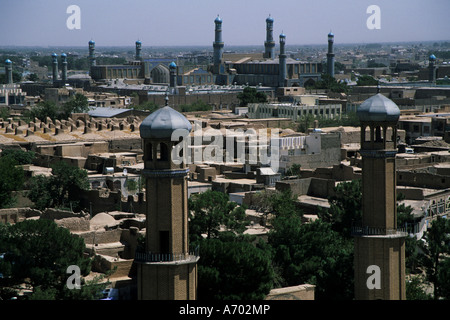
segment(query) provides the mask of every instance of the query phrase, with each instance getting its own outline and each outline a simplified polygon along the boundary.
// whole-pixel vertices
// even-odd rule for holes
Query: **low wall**
[[[272,289],[266,297],[265,300],[315,300],[314,293],[315,295],[315,285],[304,284],[302,285],[294,286],[276,289]]]

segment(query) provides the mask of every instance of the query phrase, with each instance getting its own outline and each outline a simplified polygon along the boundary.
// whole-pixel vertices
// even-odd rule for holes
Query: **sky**
[[[327,44],[327,35],[331,30],[335,35],[335,44],[425,41],[450,40],[450,0],[224,0],[91,0],[0,0],[0,46],[87,46],[88,40],[95,40],[97,46],[134,46],[135,41],[139,39],[144,47],[165,46],[212,46],[214,39],[214,19],[219,15],[223,21],[223,40],[226,46],[263,45],[266,35],[265,20],[270,14],[274,20],[274,36],[276,43],[280,32],[286,34],[286,45]],[[80,9],[80,29],[69,29],[66,24],[72,13],[65,12],[70,5],[77,5]],[[367,20],[371,20],[373,12],[367,13],[367,8],[372,5],[379,6],[379,29],[368,29]]]

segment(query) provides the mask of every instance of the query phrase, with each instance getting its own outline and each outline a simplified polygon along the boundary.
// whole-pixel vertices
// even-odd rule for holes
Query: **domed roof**
[[[214,21],[217,23],[222,23],[222,20],[219,16],[219,14]]]
[[[136,44],[142,44],[142,43],[139,39],[138,41],[137,39]]]
[[[286,38],[286,35],[283,33],[281,33],[280,36],[280,38]]]
[[[52,53],[52,57],[57,57],[57,54],[56,53]]]
[[[328,37],[334,37],[334,35],[330,30],[330,34],[329,32]]]
[[[274,20],[269,14],[269,16],[266,20],[266,22],[274,22]]]
[[[62,53],[61,56],[62,57],[67,57],[67,54],[66,53]]]
[[[400,110],[396,104],[391,100],[386,97],[380,93],[379,93],[364,101],[357,110],[357,114],[360,120],[368,122],[372,121],[381,122],[391,122],[398,121],[400,114]]]
[[[90,40],[89,43],[90,44],[95,44],[95,41],[94,40]]]
[[[176,62],[172,62],[169,64],[169,68],[176,68],[177,67],[175,63]]]
[[[144,119],[140,126],[140,132],[141,138],[170,139],[174,131],[178,129],[182,129],[187,130],[187,133],[192,130],[192,126],[185,116],[168,106],[163,107],[154,112]]]
[[[436,56],[433,54],[432,54],[429,56],[429,60],[434,60],[432,61],[436,60]]]
[[[5,62],[5,64],[12,64],[11,60],[10,59],[6,59]]]

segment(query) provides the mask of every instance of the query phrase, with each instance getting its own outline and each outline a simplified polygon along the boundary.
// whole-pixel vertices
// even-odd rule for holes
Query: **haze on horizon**
[[[274,19],[274,37],[278,45],[278,34],[284,32],[287,38],[286,45],[310,45],[327,43],[327,35],[331,30],[335,35],[335,44],[405,42],[450,40],[449,0],[339,0],[317,0],[313,1],[295,0],[230,0],[226,1],[206,0],[175,0],[171,1],[157,0],[132,0],[126,1],[110,0],[2,0],[0,15],[0,46],[86,46],[89,40],[95,40],[98,46],[133,46],[136,40],[141,40],[144,47],[177,46],[212,46],[214,39],[214,20],[219,14],[223,21],[223,40],[226,46],[263,45],[266,36],[265,27],[265,20],[270,14]],[[68,30],[66,23],[70,15],[66,11],[70,5],[78,5],[81,11],[81,29]],[[381,28],[372,30],[367,28],[366,21],[371,15],[365,11],[372,4],[380,7]]]

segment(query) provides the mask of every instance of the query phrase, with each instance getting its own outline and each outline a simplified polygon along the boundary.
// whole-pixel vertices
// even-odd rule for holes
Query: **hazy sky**
[[[214,40],[214,20],[219,13],[223,21],[223,40],[226,45],[263,45],[265,38],[265,20],[269,14],[274,18],[274,36],[278,45],[278,35],[283,31],[287,36],[286,44],[326,44],[328,31],[332,30],[335,35],[335,43],[356,43],[450,40],[450,0],[225,0],[221,1],[211,0],[22,0],[0,0],[0,45],[38,46],[85,46],[90,39],[96,40],[97,46],[133,46],[136,40],[140,39],[144,46],[204,45],[211,46]],[[69,5],[78,5],[81,11],[81,30],[69,30],[65,24],[70,15],[66,11]],[[381,29],[369,30],[365,22],[371,15],[365,12],[370,5],[376,5],[380,7]]]

